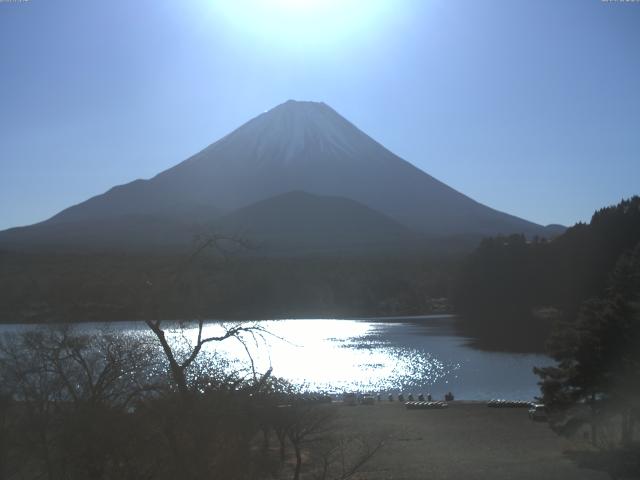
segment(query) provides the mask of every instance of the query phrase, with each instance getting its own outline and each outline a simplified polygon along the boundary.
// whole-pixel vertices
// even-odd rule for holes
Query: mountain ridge
[[[303,191],[313,195],[349,199],[390,218],[425,237],[444,237],[460,235],[488,236],[499,234],[523,233],[527,235],[549,236],[549,230],[542,226],[485,206],[450,187],[391,152],[324,103],[289,100],[255,117],[194,155],[147,180],[140,179],[118,186],[62,211],[45,221],[32,227],[55,224],[109,221],[117,228],[115,219],[138,215],[167,218],[170,224],[176,218],[183,223],[205,223],[242,208],[288,192]],[[0,231],[0,244],[7,234]],[[13,231],[10,235],[16,240],[17,233]]]
[[[304,253],[370,253],[371,251],[390,252],[399,247],[416,250],[420,244],[421,239],[419,235],[392,219],[355,201],[342,197],[320,196],[301,191],[290,191],[241,208],[222,217],[213,224],[213,230],[223,233],[236,234],[253,240],[258,245],[254,253],[283,254]]]

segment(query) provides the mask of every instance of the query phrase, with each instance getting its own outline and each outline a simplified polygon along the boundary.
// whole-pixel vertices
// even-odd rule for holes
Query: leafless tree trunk
[[[189,389],[186,372],[196,359],[205,344],[212,342],[220,342],[230,338],[241,339],[242,333],[248,333],[252,335],[258,332],[266,331],[257,325],[248,326],[243,324],[238,324],[227,329],[223,335],[203,337],[204,320],[202,318],[202,314],[198,314],[196,322],[198,333],[196,342],[184,359],[178,359],[176,353],[168,340],[160,319],[144,321],[158,340],[166,358],[172,378],[180,394],[184,397],[188,396]],[[229,250],[225,245],[230,245],[237,248],[251,248],[246,240],[234,236],[212,235],[206,237],[194,251],[174,273],[172,283],[176,283],[182,274],[192,265],[194,261],[208,249],[213,249],[215,253],[221,255],[224,259],[228,258]],[[149,281],[147,286],[154,287]]]
[[[329,425],[334,416],[334,412],[323,407],[305,406],[292,406],[289,416],[289,422],[286,430],[286,434],[294,449],[296,459],[293,480],[299,480],[302,466],[302,449],[304,444],[311,439],[320,435],[328,431]]]
[[[265,331],[261,327],[253,325],[247,326],[240,324],[234,326],[226,330],[225,334],[218,336],[212,336],[203,338],[203,334],[204,321],[200,318],[197,322],[198,333],[196,342],[186,357],[180,361],[177,359],[173,348],[170,344],[162,327],[160,320],[146,320],[146,323],[157,338],[168,362],[171,375],[174,382],[181,395],[186,396],[189,394],[189,387],[187,382],[186,371],[191,366],[198,356],[204,345],[211,342],[220,342],[230,338],[238,338],[244,333],[252,333]]]
[[[316,478],[319,480],[348,480],[361,470],[364,465],[371,460],[384,445],[384,440],[380,440],[371,445],[366,441],[359,437],[347,438],[342,437],[327,450],[322,454],[322,469],[320,473]]]

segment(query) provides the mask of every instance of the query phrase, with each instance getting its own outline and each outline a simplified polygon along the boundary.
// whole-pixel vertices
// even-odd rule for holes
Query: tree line
[[[634,249],[622,255],[616,264],[602,295],[583,302],[576,318],[571,321],[562,321],[555,325],[547,345],[549,354],[557,361],[556,365],[535,369],[541,380],[542,400],[556,411],[587,421],[591,427],[590,440],[598,446],[598,427],[615,416],[618,426],[620,444],[627,447],[633,443],[635,429],[640,423],[640,243]],[[583,407],[580,412],[570,412],[577,405]],[[562,425],[567,428],[567,421]]]
[[[547,344],[547,351],[557,363],[552,366],[533,369],[540,378],[541,398],[549,410],[551,426],[558,432],[575,438],[582,429],[582,436],[590,441],[592,448],[573,453],[577,461],[587,467],[605,470],[614,478],[636,478],[640,473],[640,242],[634,249],[621,255],[616,264],[601,295],[583,301],[575,319],[561,321],[555,324]]]
[[[539,399],[546,406],[551,427],[558,433],[592,444],[589,448],[575,450],[571,455],[582,466],[606,471],[614,478],[636,478],[640,469],[640,288],[640,197],[635,197],[595,212],[589,224],[578,224],[551,241],[536,238],[531,240],[519,235],[486,239],[464,262],[454,285],[455,308],[462,313],[462,330],[476,336],[480,345],[498,348],[544,351],[556,361],[553,365],[533,369],[540,379],[541,394]]]
[[[640,242],[640,197],[636,196],[595,212],[589,224],[579,223],[551,241],[538,238],[528,239],[521,235],[502,236],[483,240],[480,245],[463,263],[453,282],[453,300],[456,311],[462,315],[462,325],[465,331],[479,339],[479,344],[500,348],[517,348],[542,351],[555,323],[562,320],[570,321],[576,318],[584,301],[603,294],[617,261]]]
[[[193,318],[196,311],[209,318],[234,319],[292,318],[298,317],[396,315],[420,314],[442,310],[441,298],[448,297],[455,259],[424,256],[262,258],[246,255],[221,256],[208,252],[199,256],[176,284],[173,277],[175,271],[185,260],[185,255],[149,255],[106,252],[101,254],[69,254],[0,252],[0,323],[36,322],[43,323],[66,322]],[[154,285],[151,299],[148,284]]]

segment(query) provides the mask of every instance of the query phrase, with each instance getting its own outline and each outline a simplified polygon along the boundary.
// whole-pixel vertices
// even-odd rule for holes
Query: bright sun
[[[226,24],[247,35],[255,36],[259,40],[291,47],[325,46],[338,43],[350,36],[356,35],[374,27],[375,23],[385,16],[391,9],[392,0],[232,0],[214,2],[216,15],[222,15]]]

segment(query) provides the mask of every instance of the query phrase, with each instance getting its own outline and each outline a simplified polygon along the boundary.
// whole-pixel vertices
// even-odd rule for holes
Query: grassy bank
[[[339,427],[346,433],[366,436],[372,439],[386,437],[385,445],[370,462],[366,464],[357,478],[370,480],[477,479],[505,480],[509,479],[582,480],[610,478],[604,473],[578,467],[570,458],[571,452],[578,450],[583,446],[575,445],[553,433],[546,423],[529,421],[526,409],[490,409],[484,403],[466,402],[452,402],[446,410],[408,410],[397,402],[383,402],[372,406],[337,406]]]

